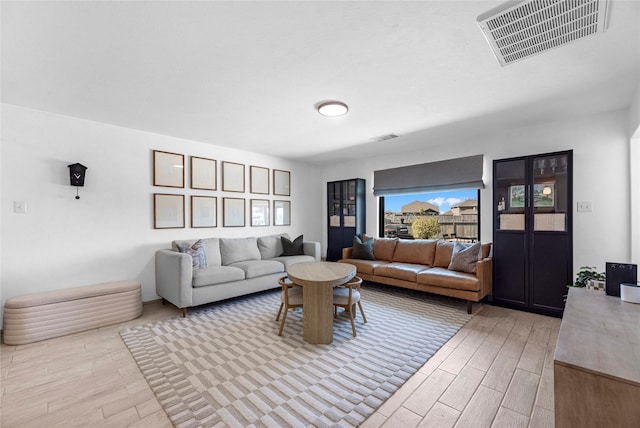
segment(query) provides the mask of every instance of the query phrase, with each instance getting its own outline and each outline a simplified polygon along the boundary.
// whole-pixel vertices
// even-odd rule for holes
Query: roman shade
[[[375,196],[424,193],[437,191],[478,188],[485,188],[482,180],[483,168],[483,155],[472,156],[421,164],[374,171],[374,185],[373,192]]]

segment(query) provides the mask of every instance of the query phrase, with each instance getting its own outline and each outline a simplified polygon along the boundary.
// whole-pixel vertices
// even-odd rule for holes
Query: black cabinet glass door
[[[526,159],[516,159],[497,162],[494,163],[494,194],[496,214],[494,218],[494,237],[493,242],[495,279],[493,291],[495,298],[505,303],[515,305],[526,305],[528,292],[526,279],[529,268],[525,262],[526,258],[527,236],[525,232],[526,169],[527,165]]]
[[[328,236],[327,261],[336,261],[342,258],[342,248],[351,247],[355,235],[365,233],[365,179],[351,179],[327,183],[328,211]]]
[[[494,287],[492,297],[494,303],[550,315],[561,316],[563,309],[563,297],[566,293],[566,285],[571,283],[572,275],[572,174],[572,151],[563,152],[494,161]]]

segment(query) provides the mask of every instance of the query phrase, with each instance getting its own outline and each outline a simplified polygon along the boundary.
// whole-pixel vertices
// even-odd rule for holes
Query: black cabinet
[[[493,193],[494,205],[493,228],[494,285],[490,301],[495,304],[555,316],[562,316],[564,305],[563,296],[567,294],[567,284],[571,284],[573,275],[572,257],[572,151],[559,152],[500,160],[493,162]]]
[[[353,243],[353,237],[357,234],[365,234],[365,228],[366,211],[365,206],[365,180],[360,178],[331,182],[327,182],[328,211],[328,234],[327,261],[336,261],[342,258],[342,249],[346,247],[351,247]]]

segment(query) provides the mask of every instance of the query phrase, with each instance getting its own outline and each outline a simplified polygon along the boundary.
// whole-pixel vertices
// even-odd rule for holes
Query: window
[[[479,189],[468,189],[466,190],[443,191],[414,194],[380,196],[380,236],[410,239],[442,239],[451,241],[476,242],[480,241],[479,230]]]

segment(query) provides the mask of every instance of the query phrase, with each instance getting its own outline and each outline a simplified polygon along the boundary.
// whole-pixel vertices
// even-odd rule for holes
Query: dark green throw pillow
[[[363,242],[360,237],[354,235],[353,242],[353,248],[351,258],[358,259],[371,260],[375,260],[373,252],[373,248],[374,238],[369,238]]]
[[[283,247],[283,252],[280,256],[287,256],[304,255],[303,246],[303,235],[298,236],[293,242],[282,235],[281,240]]]

